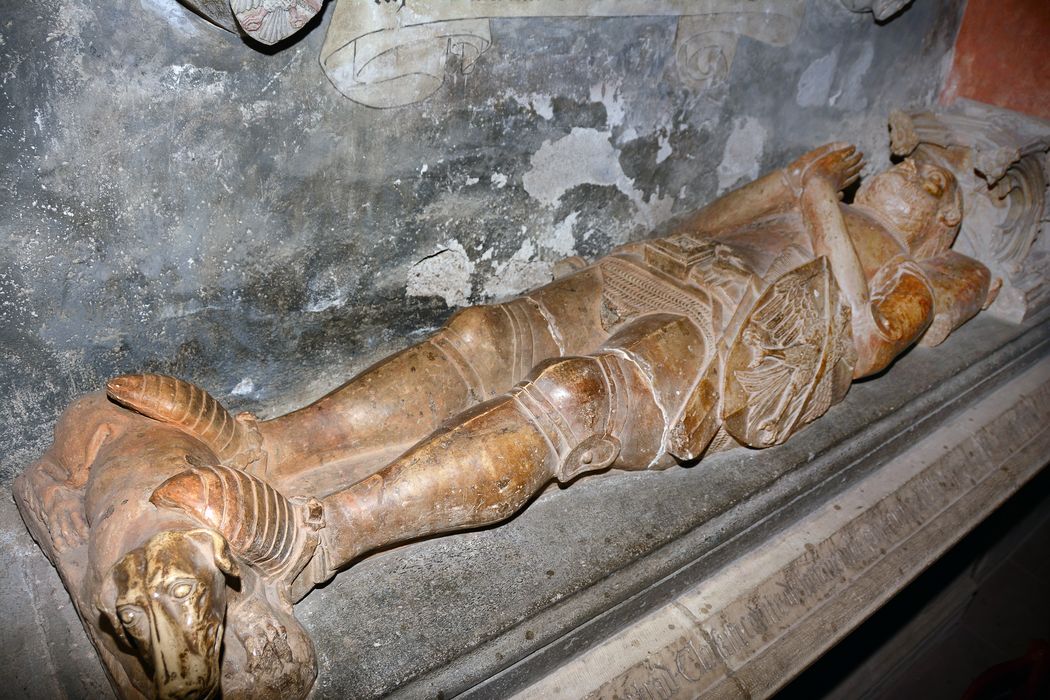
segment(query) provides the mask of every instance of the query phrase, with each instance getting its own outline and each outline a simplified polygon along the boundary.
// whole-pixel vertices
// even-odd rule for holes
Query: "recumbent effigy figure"
[[[510,302],[461,310],[431,338],[382,361],[310,406],[268,421],[231,416],[200,388],[169,377],[135,374],[110,381],[107,390],[74,403],[56,429],[55,446],[20,478],[15,492],[31,531],[58,567],[115,682],[127,696],[188,697],[214,694],[282,697],[307,693],[315,675],[312,643],[292,615],[292,603],[366,552],[408,539],[490,524],[509,518],[546,484],[609,468],[662,469],[738,445],[760,448],[781,443],[844,396],[852,380],[877,373],[916,341],[936,345],[995,296],[987,267],[949,249],[960,225],[961,199],[952,173],[936,165],[908,159],[862,184],[852,205],[840,203],[840,192],[858,179],[862,156],[846,144],[830,144],[725,196],[677,225],[669,236],[627,245]],[[349,478],[346,464],[370,465],[364,478]]]

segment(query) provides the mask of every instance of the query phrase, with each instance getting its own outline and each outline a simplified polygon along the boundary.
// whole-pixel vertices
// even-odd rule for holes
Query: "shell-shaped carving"
[[[322,6],[322,0],[231,0],[230,5],[235,16],[242,29],[255,40],[268,45],[274,44],[296,33],[319,12]]]
[[[234,552],[245,561],[265,573],[273,575],[287,568],[297,551],[296,544],[300,534],[294,504],[264,481],[240,470],[222,466],[196,466],[167,479],[152,494],[150,500],[156,506],[180,510],[223,535]]]
[[[154,419],[171,424],[195,436],[207,445],[223,463],[242,463],[245,455],[252,455],[256,446],[251,429],[236,419],[206,391],[192,384],[170,376],[155,374],[135,374],[116,377],[107,383],[107,394],[114,401]]]

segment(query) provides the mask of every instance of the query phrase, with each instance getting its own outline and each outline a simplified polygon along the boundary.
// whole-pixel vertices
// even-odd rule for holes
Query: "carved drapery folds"
[[[759,448],[780,444],[801,427],[825,413],[832,404],[844,396],[852,379],[855,356],[850,335],[850,312],[842,297],[826,260],[822,257],[795,269],[778,279],[756,303],[742,331],[730,349],[723,395],[725,423],[728,432],[748,446]]]

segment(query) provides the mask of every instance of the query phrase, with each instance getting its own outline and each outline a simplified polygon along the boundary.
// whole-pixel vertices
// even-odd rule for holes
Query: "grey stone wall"
[[[318,55],[327,16],[297,43],[264,53],[205,23],[172,0],[43,0],[8,3],[0,36],[0,484],[45,450],[56,415],[74,395],[100,388],[109,375],[142,370],[166,372],[197,382],[232,407],[272,415],[314,399],[381,355],[405,345],[440,324],[453,307],[506,296],[549,279],[553,262],[568,255],[594,256],[646,233],[675,214],[696,208],[743,178],[750,178],[830,139],[859,142],[875,165],[885,160],[885,116],[892,107],[933,104],[945,70],[963,4],[919,1],[887,24],[847,11],[835,0],[809,0],[801,29],[786,49],[742,37],[726,84],[700,93],[686,86],[675,70],[673,18],[493,20],[491,47],[470,75],[450,75],[448,85],[425,103],[381,111],[350,102],[333,89],[320,70]]]

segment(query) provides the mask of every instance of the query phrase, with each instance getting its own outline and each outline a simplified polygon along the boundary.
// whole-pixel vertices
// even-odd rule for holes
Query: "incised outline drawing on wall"
[[[805,5],[804,0],[367,0],[337,2],[321,53],[321,65],[334,86],[352,101],[374,108],[400,107],[424,100],[441,88],[450,70],[466,76],[473,71],[480,56],[491,48],[491,18],[622,17],[677,16],[675,52],[678,77],[692,89],[700,93],[727,81],[739,39],[744,36],[775,46],[789,46],[800,28]],[[242,31],[261,44],[274,45],[300,32],[321,9],[324,0],[179,0],[194,11],[230,32]],[[887,21],[911,0],[841,0],[842,6],[854,12],[872,12],[878,21]]]
[[[338,2],[322,48],[321,62],[327,76],[342,94],[354,101],[372,107],[396,107],[422,101],[441,88],[451,67],[464,74],[472,72],[479,57],[491,47],[490,19],[501,18],[548,17],[615,17],[678,16],[675,50],[679,78],[697,92],[719,85],[728,78],[739,39],[742,35],[776,46],[788,46],[798,32],[804,11],[804,0],[583,0],[575,3],[562,0],[413,0],[405,4]]]
[[[862,183],[852,204],[841,203],[839,194],[858,180],[862,156],[846,143],[825,145],[713,202],[656,238],[620,247],[591,264],[573,258],[560,279],[504,303],[463,309],[433,336],[378,363],[310,406],[269,420],[230,414],[202,389],[174,377],[129,374],[74,402],[57,424],[54,446],[16,481],[16,500],[34,537],[58,569],[117,690],[126,697],[290,697],[306,696],[317,672],[312,642],[294,617],[293,604],[366,553],[407,540],[500,522],[517,512],[546,484],[608,469],[666,469],[736,446],[761,448],[782,443],[843,398],[853,379],[880,372],[912,344],[935,345],[994,300],[999,283],[986,264],[951,247],[976,198],[1002,199],[996,186],[965,190],[974,149],[930,145],[944,123],[961,130],[968,122],[941,117],[897,115],[894,142],[912,156]],[[1044,201],[1028,191],[1001,231],[1024,247],[1040,217],[1025,213]],[[994,265],[1002,263],[1001,245],[987,250],[978,232],[975,254]],[[1045,146],[1024,156],[1045,159]]]
[[[357,103],[374,108],[400,107],[427,99],[442,87],[450,70],[465,75],[472,73],[480,56],[492,47],[490,20],[499,18],[582,17],[598,18],[664,16],[677,17],[675,52],[678,77],[697,93],[718,86],[728,79],[739,39],[744,36],[778,47],[791,44],[801,25],[805,0],[404,0],[344,0],[335,5],[320,56],[325,74],[342,94]],[[322,0],[205,0],[180,0],[193,10],[229,31],[236,32],[238,27],[254,39],[270,46],[301,30],[322,7]]]

